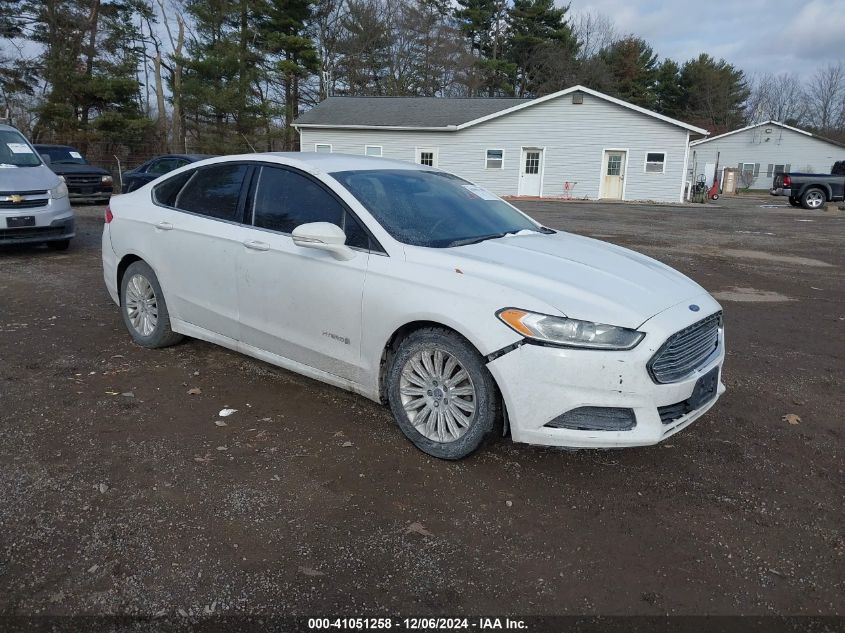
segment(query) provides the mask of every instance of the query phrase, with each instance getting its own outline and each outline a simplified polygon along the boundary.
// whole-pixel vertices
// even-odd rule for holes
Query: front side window
[[[449,174],[419,170],[368,170],[332,173],[333,177],[352,193],[392,237],[406,244],[439,248],[463,245],[525,230],[541,232],[543,229],[504,201],[487,191]]]
[[[341,204],[318,184],[306,177],[290,170],[271,167],[261,167],[253,204],[253,223],[256,227],[268,229],[284,233],[291,233],[298,225],[314,222],[328,222],[342,227],[344,209]]]
[[[0,130],[0,166],[25,167],[32,167],[40,165],[41,161],[38,156],[32,149],[21,134],[12,130]]]
[[[648,152],[646,155],[645,172],[650,173],[664,173],[665,169],[665,153],[659,152]]]
[[[221,220],[236,221],[241,192],[248,169],[248,165],[233,163],[225,163],[196,169],[185,185],[176,197],[174,206],[178,209]]]
[[[503,160],[504,150],[500,149],[488,149],[486,152],[486,161],[485,165],[486,169],[502,169],[503,165]]]

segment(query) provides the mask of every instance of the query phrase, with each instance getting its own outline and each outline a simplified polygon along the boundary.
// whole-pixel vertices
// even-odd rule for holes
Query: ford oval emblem
[[[690,306],[689,304],[689,309],[694,312],[698,312],[700,309],[700,307],[699,306],[695,304],[691,304]]]

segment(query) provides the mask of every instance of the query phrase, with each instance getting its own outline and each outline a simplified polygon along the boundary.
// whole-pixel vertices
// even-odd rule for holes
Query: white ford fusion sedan
[[[106,217],[102,246],[105,283],[134,341],[148,349],[172,345],[185,335],[209,341],[390,405],[400,430],[420,449],[438,458],[457,459],[469,454],[490,438],[509,432],[515,442],[579,448],[607,448],[655,444],[684,428],[711,408],[724,389],[720,375],[724,357],[722,314],[718,303],[699,285],[664,264],[621,247],[546,228],[491,193],[449,173],[410,163],[341,154],[269,153],[214,158],[189,165],[130,193],[112,198]]]

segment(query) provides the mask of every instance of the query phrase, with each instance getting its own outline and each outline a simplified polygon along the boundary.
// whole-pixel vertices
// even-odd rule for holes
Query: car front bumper
[[[56,200],[50,200],[43,207],[14,209],[0,209],[0,245],[35,243],[69,239],[75,236],[74,214],[67,197]],[[33,226],[21,227],[8,227],[8,218],[19,217],[32,216],[35,222]]]
[[[647,335],[635,349],[626,351],[600,351],[524,344],[487,364],[503,395],[513,441],[531,444],[580,448],[610,448],[653,445],[684,429],[709,410],[725,390],[720,374],[724,358],[724,332],[720,331],[719,344],[713,354],[689,376],[677,382],[665,384],[653,382],[646,365],[670,335],[721,309],[709,295],[703,295],[657,314],[639,328]],[[636,423],[630,430],[578,430],[548,427],[548,423],[567,412],[582,407],[631,409]],[[714,370],[718,372],[716,395],[703,404],[666,424],[662,421],[658,408],[681,404],[689,399],[699,378]],[[690,312],[689,304],[700,305],[700,312]]]

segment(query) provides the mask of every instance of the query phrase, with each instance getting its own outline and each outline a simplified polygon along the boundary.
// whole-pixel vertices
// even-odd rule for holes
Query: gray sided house
[[[691,170],[695,161],[697,174],[706,174],[708,183],[712,181],[713,172],[718,155],[720,173],[725,168],[735,168],[746,175],[738,179],[740,187],[748,186],[752,189],[766,190],[770,188],[775,174],[782,172],[829,173],[834,162],[845,159],[845,145],[816,136],[809,132],[774,121],[766,121],[710,138],[691,142]]]
[[[293,125],[299,130],[302,151],[320,151],[375,156],[410,161],[445,169],[503,196],[562,197],[678,202],[683,200],[690,136],[706,135],[706,131],[584,87],[576,86],[538,99],[463,99],[400,97],[330,97],[297,119]]]

